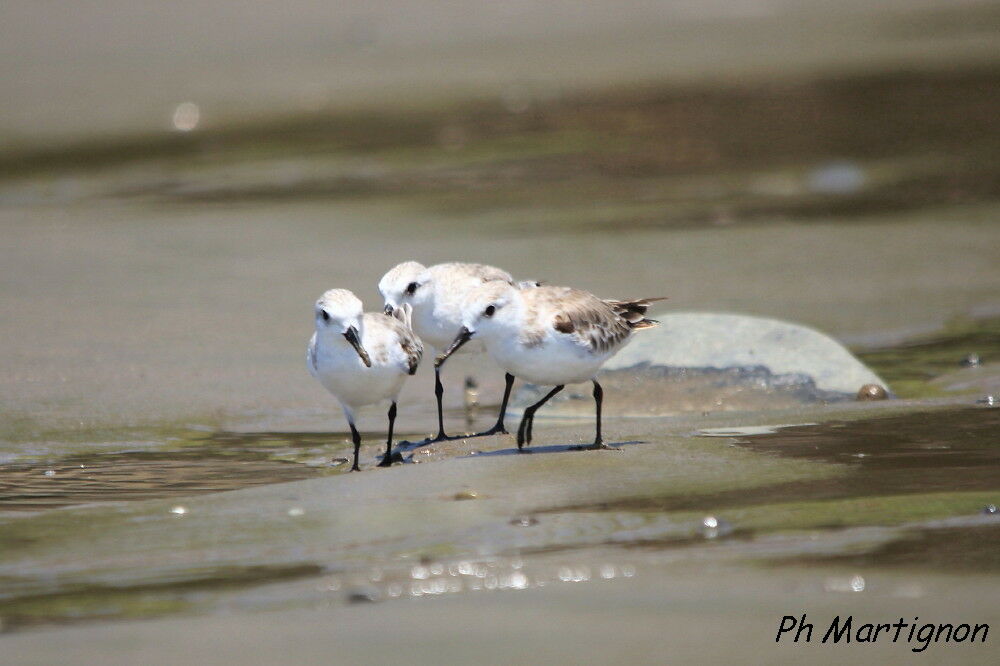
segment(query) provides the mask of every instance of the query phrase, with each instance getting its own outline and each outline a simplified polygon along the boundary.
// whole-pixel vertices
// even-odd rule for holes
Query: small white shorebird
[[[380,280],[378,287],[385,301],[385,312],[390,313],[404,304],[410,304],[413,309],[413,329],[424,342],[441,351],[450,345],[462,327],[462,303],[469,293],[485,284],[495,283],[514,288],[526,288],[538,286],[535,282],[514,283],[512,276],[501,269],[486,265],[466,263],[445,263],[427,267],[415,261],[406,261],[392,268]],[[440,377],[440,369],[435,366],[435,393],[437,404],[438,432],[431,442],[449,439],[444,430],[442,405],[443,387]],[[505,378],[506,383],[498,420],[492,428],[477,435],[488,435],[507,432],[504,427],[504,418],[514,376],[508,373]],[[469,346],[470,351],[482,351],[482,345]]]
[[[658,322],[644,317],[649,304],[661,298],[626,301],[603,300],[588,292],[564,287],[544,286],[522,291],[501,281],[481,285],[464,300],[462,327],[450,346],[435,362],[437,368],[453,353],[474,337],[483,341],[489,354],[507,373],[536,384],[556,386],[548,394],[525,410],[517,434],[518,450],[531,443],[533,419],[536,411],[569,383],[592,381],[596,413],[596,437],[590,448],[611,448],[603,443],[601,424],[603,389],[595,377],[601,366],[630,340],[633,331],[655,326]]]
[[[359,471],[358,461],[361,438],[355,424],[355,413],[358,408],[387,399],[391,400],[385,455],[378,466],[390,466],[394,422],[396,415],[396,399],[407,376],[415,373],[423,351],[421,343],[410,328],[411,309],[407,306],[400,307],[390,316],[380,313],[363,313],[362,302],[349,290],[334,289],[325,292],[315,304],[315,331],[307,348],[307,363],[310,373],[340,401],[351,430],[354,449],[353,471]]]

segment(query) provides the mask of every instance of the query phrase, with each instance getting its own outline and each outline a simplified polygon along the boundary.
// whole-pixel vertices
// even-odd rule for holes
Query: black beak
[[[363,362],[367,367],[371,367],[371,362],[367,353],[360,343],[357,330],[352,325],[343,335],[354,348]]]
[[[460,331],[458,335],[448,349],[435,360],[435,367],[437,368],[441,366],[447,359],[451,355],[471,339],[475,332],[470,332],[467,328],[463,327]]]
[[[394,309],[392,305],[388,304],[387,303],[384,307],[384,314],[386,315],[390,315],[392,314]]]

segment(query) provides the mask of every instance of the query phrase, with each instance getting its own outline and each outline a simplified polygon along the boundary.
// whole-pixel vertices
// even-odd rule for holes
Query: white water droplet
[[[197,104],[190,102],[183,102],[175,108],[172,118],[172,123],[175,130],[182,132],[189,132],[197,128],[200,121],[200,110]]]

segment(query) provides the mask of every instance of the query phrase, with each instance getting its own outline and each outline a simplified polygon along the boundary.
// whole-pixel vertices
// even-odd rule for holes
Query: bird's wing
[[[414,375],[416,372],[422,357],[423,351],[423,347],[418,337],[407,328],[407,335],[400,338],[400,344],[407,360],[407,371],[409,375]]]
[[[413,331],[410,325],[412,314],[412,307],[407,302],[394,309],[391,315],[387,316],[388,325],[394,333],[405,358],[405,368],[408,374],[414,375],[422,358],[423,348],[422,342]]]
[[[630,335],[633,329],[647,328],[656,325],[656,321],[644,318],[648,304],[658,299],[650,299],[627,301],[603,300],[586,291],[567,288],[541,286],[524,293],[530,301],[534,301],[540,315],[539,320],[544,326],[546,318],[556,333],[567,335],[579,345],[591,352],[606,352],[622,344]]]

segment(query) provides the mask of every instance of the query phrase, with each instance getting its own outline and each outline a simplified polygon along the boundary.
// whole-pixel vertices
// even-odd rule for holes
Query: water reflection
[[[414,598],[471,592],[517,591],[542,588],[556,583],[582,583],[636,577],[637,569],[635,563],[606,561],[595,565],[582,561],[524,559],[519,556],[513,556],[443,561],[431,561],[408,568],[396,567],[380,568],[377,576],[358,574],[333,576],[321,582],[318,589],[325,592],[346,591],[345,602],[352,603],[409,597]]]
[[[757,488],[707,493],[671,493],[561,508],[552,511],[708,511],[768,504],[923,493],[995,490],[1000,494],[1000,448],[996,444],[996,433],[1000,431],[1000,411],[986,408],[951,409],[862,420],[808,425],[751,427],[738,429],[710,429],[701,436],[718,437],[725,433],[736,438],[735,445],[761,454],[838,463],[848,466],[847,474],[824,480],[799,481],[768,485]]]
[[[227,455],[217,450],[199,447],[163,452],[128,452],[67,457],[57,463],[45,462],[13,463],[3,465],[3,473],[0,477],[0,510],[40,510],[82,503],[179,497],[307,478],[321,474],[323,469],[273,459],[252,450],[244,450],[237,456]],[[183,515],[186,511],[182,505],[170,510],[176,515]]]

